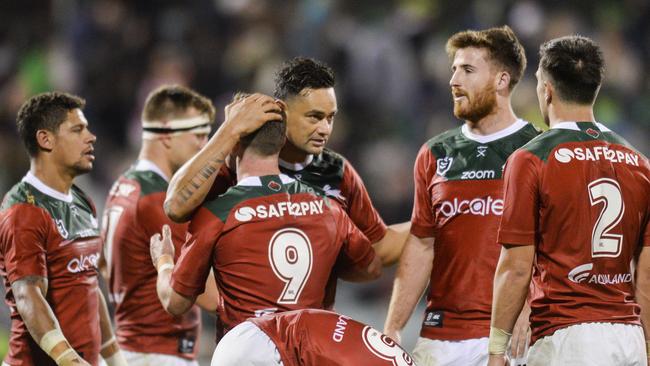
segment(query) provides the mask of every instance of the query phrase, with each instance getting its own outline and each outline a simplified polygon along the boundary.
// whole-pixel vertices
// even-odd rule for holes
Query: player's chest
[[[46,247],[48,264],[53,273],[60,274],[75,274],[87,271],[93,271],[97,268],[101,249],[101,242],[97,220],[90,209],[73,203],[55,202],[46,207],[51,217],[50,228]]]

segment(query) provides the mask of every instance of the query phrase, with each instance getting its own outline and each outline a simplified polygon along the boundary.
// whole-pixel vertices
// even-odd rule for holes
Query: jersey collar
[[[145,159],[139,159],[134,168],[137,171],[151,171],[155,173],[161,177],[167,182],[169,182],[169,179],[155,163],[149,160]]]
[[[477,142],[483,144],[491,142],[502,138],[510,135],[516,132],[525,127],[528,123],[521,119],[517,119],[516,121],[507,127],[501,130],[488,135],[478,135],[471,132],[466,123],[461,127],[461,131],[464,136],[469,139]]]
[[[302,170],[306,167],[312,162],[314,158],[314,154],[310,154],[306,157],[305,161],[297,163],[290,163],[285,161],[280,158],[279,161],[279,165],[284,168],[293,171],[300,171]]]
[[[566,129],[580,131],[580,129],[578,126],[577,122],[573,121],[565,121],[561,122],[555,123],[551,129]],[[610,132],[611,130],[601,123],[597,122],[593,123],[602,131],[606,132]]]
[[[73,196],[71,192],[69,192],[66,194],[60,192],[48,186],[38,178],[30,172],[28,171],[24,178],[23,177],[22,182],[25,182],[33,186],[38,190],[44,194],[49,196],[55,199],[70,203],[73,201]]]
[[[237,184],[237,186],[262,186],[261,178],[258,176],[250,176],[240,180]],[[279,176],[281,181],[283,184],[287,184],[291,183],[295,181],[296,180],[284,174],[280,174]]]

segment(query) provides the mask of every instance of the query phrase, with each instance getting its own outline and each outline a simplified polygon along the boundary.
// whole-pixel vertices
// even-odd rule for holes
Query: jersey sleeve
[[[341,192],[345,198],[348,206],[347,211],[350,218],[354,223],[366,236],[373,243],[381,240],[384,236],[387,230],[386,225],[373,205],[368,192],[361,178],[349,162],[345,159]]]
[[[206,281],[213,263],[214,245],[217,240],[223,225],[219,219],[206,209],[201,208],[192,220],[190,224],[186,241],[182,248],[180,256],[173,270],[171,281],[171,286],[177,293],[190,298],[197,296],[204,292]]]
[[[338,209],[336,213],[338,217],[337,222],[337,229],[339,233],[342,244],[337,267],[344,266],[343,268],[349,268],[350,266],[365,270],[373,260],[376,254],[369,240],[356,226],[342,209]],[[336,205],[334,202],[332,205]]]
[[[417,156],[414,166],[414,203],[411,220],[411,233],[416,236],[421,238],[434,236],[435,230],[435,220],[429,188],[436,171],[436,159],[429,148],[425,143],[421,148]]]
[[[46,260],[47,254],[46,244],[51,224],[51,217],[43,210],[35,206],[26,204],[21,204],[10,208],[1,224],[0,241],[5,248],[2,248],[8,281],[12,283],[26,276],[37,276],[48,277]]]
[[[162,232],[162,227],[166,224],[170,226],[172,234],[172,238],[176,251],[176,260],[180,253],[180,249],[185,241],[187,232],[187,224],[178,224],[172,221],[165,215],[163,206],[165,197],[165,192],[159,192],[138,198],[137,209],[137,225],[143,230],[145,237],[149,238],[154,234]]]
[[[498,243],[512,245],[536,245],[537,224],[539,217],[539,196],[538,192],[539,186],[539,170],[542,162],[533,154],[525,150],[520,149],[511,155],[506,164],[504,174],[504,208],[498,235]]]

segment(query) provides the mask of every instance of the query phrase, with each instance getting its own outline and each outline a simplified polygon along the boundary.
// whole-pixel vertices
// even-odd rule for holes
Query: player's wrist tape
[[[156,268],[157,272],[160,272],[165,269],[169,268],[173,268],[174,264],[174,261],[172,256],[168,254],[162,254],[157,260],[156,264]]]
[[[159,267],[157,271],[160,272],[167,269],[172,269],[174,268],[174,264],[170,263],[165,263],[160,266]]]
[[[128,364],[123,353],[119,349],[109,357],[103,359],[108,366],[128,366]]]
[[[62,352],[55,360],[55,364],[59,365],[64,361],[66,361],[71,360],[75,358],[76,354],[75,350],[71,348],[69,348]]]
[[[68,346],[67,340],[59,329],[53,329],[44,334],[40,340],[39,345],[48,355],[53,356],[51,353],[55,346],[64,341],[68,349],[73,349]],[[66,351],[61,354],[66,352]]]
[[[508,343],[510,338],[512,334],[505,331],[501,329],[495,327],[491,327],[490,330],[488,345],[488,350],[489,354],[496,355],[501,355],[506,353]]]
[[[116,339],[113,335],[111,338],[102,344],[100,348],[100,352],[104,352],[103,351],[117,341],[116,340]]]

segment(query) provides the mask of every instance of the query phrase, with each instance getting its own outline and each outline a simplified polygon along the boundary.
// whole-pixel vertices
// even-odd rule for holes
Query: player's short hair
[[[604,60],[602,52],[598,45],[589,38],[578,35],[573,35],[554,39],[542,44],[539,51],[540,57],[539,67],[551,80],[561,100],[581,104],[593,104],[604,76]]]
[[[207,115],[211,121],[215,118],[215,109],[211,100],[202,95],[190,88],[178,85],[163,85],[150,93],[146,99],[142,114],[142,121],[162,121],[183,116],[188,108],[193,107],[202,113]]]
[[[453,59],[457,51],[461,49],[472,47],[486,50],[492,63],[507,72],[510,76],[509,90],[512,91],[520,80],[526,67],[527,61],[524,49],[522,45],[510,27],[506,25],[500,27],[496,27],[478,31],[474,30],[468,30],[456,33],[449,38],[446,45],[446,50],[449,57]]]
[[[315,89],[330,88],[335,87],[335,78],[333,70],[325,64],[312,58],[296,57],[285,62],[276,75],[274,96],[279,99],[285,100],[289,97],[297,95],[305,88]]]
[[[36,137],[37,130],[46,130],[56,133],[62,123],[66,121],[67,115],[71,110],[84,108],[86,102],[83,98],[67,93],[54,91],[56,92],[48,92],[36,95],[24,102],[18,112],[16,122],[18,132],[30,156],[35,157],[39,151],[39,147]]]

